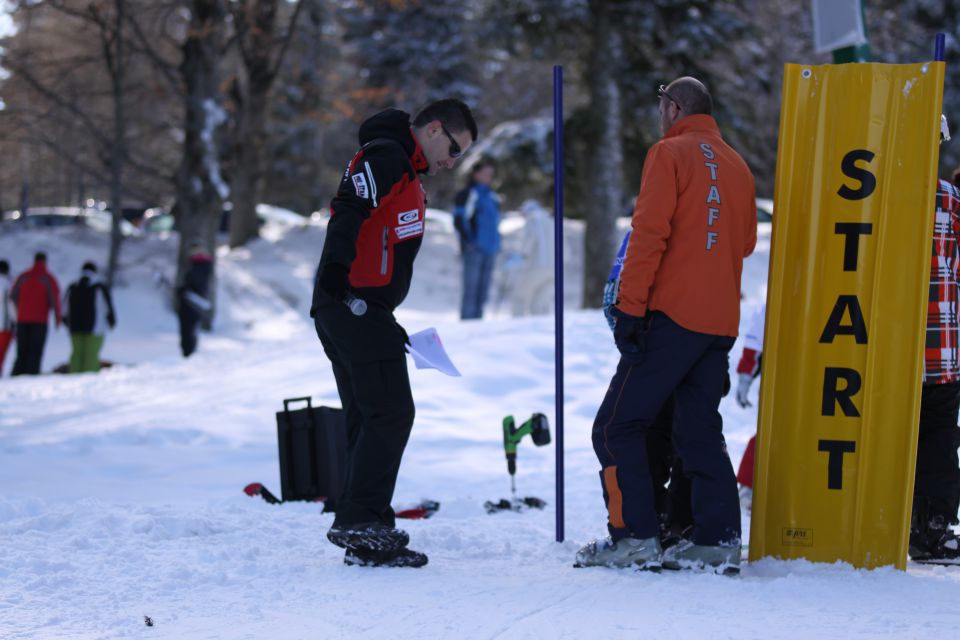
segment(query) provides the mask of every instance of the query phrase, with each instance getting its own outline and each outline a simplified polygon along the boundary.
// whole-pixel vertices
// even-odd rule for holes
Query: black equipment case
[[[325,511],[333,511],[343,485],[346,454],[346,431],[343,410],[322,406],[313,408],[310,397],[284,399],[284,410],[276,413],[281,487],[283,501],[300,500],[314,501],[325,500]],[[291,410],[290,404],[305,402],[307,407]]]

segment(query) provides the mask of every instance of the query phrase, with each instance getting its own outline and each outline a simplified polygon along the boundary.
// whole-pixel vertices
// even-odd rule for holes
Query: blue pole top
[[[941,33],[936,34],[935,43],[935,52],[934,61],[945,61],[945,33]]]

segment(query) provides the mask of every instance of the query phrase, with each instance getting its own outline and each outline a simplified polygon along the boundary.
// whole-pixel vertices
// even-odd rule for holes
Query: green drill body
[[[508,471],[511,477],[511,490],[515,495],[515,482],[517,446],[525,435],[530,434],[536,446],[542,446],[550,443],[549,427],[545,415],[541,413],[535,413],[517,429],[514,418],[511,414],[503,418],[503,438],[505,455],[507,460]]]

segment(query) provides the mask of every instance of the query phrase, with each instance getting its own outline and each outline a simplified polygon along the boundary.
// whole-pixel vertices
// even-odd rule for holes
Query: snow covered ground
[[[435,325],[463,378],[448,378],[435,371],[410,370],[418,416],[395,493],[397,507],[428,497],[441,501],[440,512],[430,520],[404,522],[415,548],[429,553],[430,564],[422,570],[349,568],[323,535],[333,519],[311,504],[270,505],[242,494],[243,485],[257,480],[279,493],[275,417],[283,398],[311,395],[316,404],[339,405],[332,376],[307,316],[311,276],[322,244],[323,226],[268,230],[266,238],[219,258],[219,316],[213,334],[202,334],[199,352],[187,361],[179,356],[176,321],[154,274],[171,275],[175,239],[151,237],[128,241],[121,261],[125,268],[115,291],[120,326],[107,339],[103,356],[119,364],[98,374],[0,379],[0,638],[447,638],[643,638],[922,638],[955,636],[960,625],[960,568],[859,571],[848,566],[767,560],[745,566],[741,578],[570,568],[576,548],[604,532],[605,515],[588,432],[618,357],[603,319],[597,311],[568,311],[566,325],[566,543],[554,543],[554,448],[535,448],[528,438],[519,447],[517,492],[547,499],[544,512],[485,514],[483,501],[510,496],[499,425],[506,412],[523,419],[539,410],[554,420],[553,317],[509,318],[505,303],[485,322],[458,321],[459,268],[451,229],[439,223],[428,230],[411,295],[398,317],[411,333]],[[85,230],[16,231],[0,227],[0,253],[20,272],[40,248],[64,286],[78,275],[82,261],[105,259],[106,237]],[[743,325],[764,296],[770,231],[762,226],[760,245],[745,267]],[[756,408],[742,410],[730,396],[720,405],[735,465],[756,424]],[[63,329],[50,334],[43,370],[67,361],[69,341]],[[576,303],[580,255],[571,250],[569,300]]]

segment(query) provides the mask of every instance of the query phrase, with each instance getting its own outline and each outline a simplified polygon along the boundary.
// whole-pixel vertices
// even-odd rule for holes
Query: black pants
[[[914,509],[925,510],[928,517],[941,516],[946,522],[957,523],[957,513],[960,506],[960,471],[957,448],[960,443],[960,430],[957,425],[960,408],[960,382],[942,384],[922,386],[914,496]]]
[[[32,374],[39,374],[48,330],[47,323],[21,323],[16,324],[16,358],[11,375]]]
[[[315,326],[325,352],[331,363],[345,415],[347,431],[347,458],[343,491],[337,503],[335,525],[340,526],[369,522],[380,522],[395,527],[395,514],[390,506],[403,453],[413,426],[415,412],[406,365],[403,334],[391,313],[372,305],[364,316],[353,316],[344,304],[332,303],[316,308]]]
[[[200,319],[200,314],[186,301],[181,299],[178,313],[180,330],[180,340],[181,350],[184,357],[188,357],[196,350],[198,342],[198,331]]]
[[[596,417],[593,428],[593,445],[601,465],[601,480],[609,515],[608,529],[615,539],[631,535],[638,538],[656,537],[659,533],[648,460],[647,441],[648,431],[666,401],[674,394],[673,443],[681,458],[686,476],[692,480],[693,540],[696,544],[709,545],[738,541],[741,534],[739,501],[735,477],[722,433],[722,419],[718,411],[723,389],[723,379],[734,338],[697,333],[682,328],[663,313],[654,312],[649,315],[640,352],[623,355]]]
[[[691,504],[691,484],[689,479],[684,476],[680,456],[676,453],[672,440],[674,408],[674,398],[670,396],[647,431],[647,451],[653,490],[654,506],[661,526],[673,529],[678,532],[693,524],[693,518]]]

